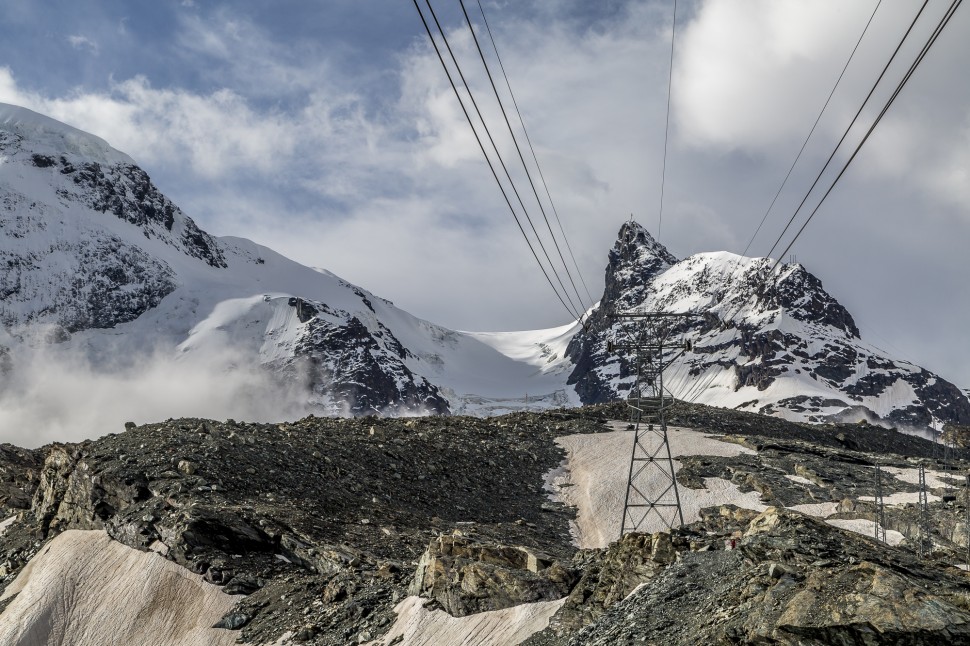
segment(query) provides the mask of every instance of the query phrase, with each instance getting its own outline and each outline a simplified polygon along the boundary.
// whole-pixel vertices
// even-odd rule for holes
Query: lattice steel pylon
[[[929,519],[927,489],[926,485],[925,468],[921,462],[918,469],[919,481],[918,518],[918,538],[917,551],[919,558],[923,558],[928,555],[932,548],[932,541],[929,528]]]
[[[876,462],[875,469],[875,493],[874,497],[875,509],[874,536],[876,541],[886,542],[886,535],[884,505],[884,501],[882,485],[882,471],[880,465]]]
[[[965,521],[966,543],[966,566],[969,571],[970,569],[970,475],[966,475],[966,486],[964,499],[965,503],[966,520]]]
[[[665,413],[674,400],[663,386],[663,371],[669,363],[689,348],[688,344],[676,344],[670,338],[673,330],[678,322],[692,315],[667,313],[630,313],[612,315],[617,319],[634,323],[632,331],[626,326],[626,340],[608,343],[608,351],[625,351],[633,354],[635,381],[628,397],[633,428],[633,441],[620,535],[633,531],[645,531],[654,519],[658,520],[663,528],[671,529],[684,523],[667,430]]]

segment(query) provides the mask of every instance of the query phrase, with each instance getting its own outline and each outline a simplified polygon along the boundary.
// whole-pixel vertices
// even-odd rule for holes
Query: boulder
[[[452,616],[461,617],[480,612],[508,608],[519,604],[560,599],[569,593],[578,578],[574,572],[548,557],[527,548],[479,542],[472,538],[456,534],[437,537],[432,541],[420,559],[409,593],[434,599]]]

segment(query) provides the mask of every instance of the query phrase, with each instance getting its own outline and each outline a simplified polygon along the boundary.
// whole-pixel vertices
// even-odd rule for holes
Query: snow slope
[[[152,552],[140,552],[110,539],[104,531],[69,530],[53,539],[24,569],[6,589],[0,600],[14,598],[0,617],[0,643],[39,646],[50,644],[70,644],[74,646],[107,646],[137,644],[144,646],[214,646],[235,644],[237,632],[211,628],[241,597],[224,594],[219,587]]]
[[[603,301],[590,320],[589,329],[577,332],[566,351],[576,367],[569,378],[585,404],[626,397],[636,378],[626,360],[608,351],[608,342],[630,335],[629,327],[608,317],[611,312],[674,312],[694,315],[670,331],[670,342],[690,341],[693,350],[672,363],[664,375],[664,386],[676,397],[713,405],[781,416],[798,421],[871,421],[913,429],[938,428],[946,421],[970,421],[970,400],[956,386],[916,365],[886,356],[881,350],[863,341],[849,312],[824,290],[820,281],[798,264],[787,264],[772,272],[771,258],[746,258],[725,252],[703,253],[678,261],[638,223],[624,223],[610,257]]]
[[[567,391],[561,358],[572,328],[529,334],[514,341],[515,351],[493,336],[456,332],[415,317],[324,270],[307,268],[247,239],[209,236],[159,192],[131,159],[97,138],[22,108],[0,105],[0,321],[5,329],[0,337],[0,388],[7,386],[9,406],[31,399],[22,383],[25,368],[37,363],[71,365],[81,362],[90,371],[145,373],[144,365],[163,355],[188,366],[205,366],[207,388],[227,387],[234,379],[219,377],[256,364],[265,367],[292,400],[293,391],[302,392],[302,402],[291,413],[366,414],[480,413],[578,404],[578,399]],[[561,363],[538,367],[529,353],[553,348]],[[174,397],[169,415],[187,414]]]
[[[627,361],[607,351],[608,342],[622,332],[607,314],[616,311],[657,309],[700,314],[679,334],[692,340],[696,350],[671,367],[665,382],[674,395],[712,404],[807,420],[862,419],[924,428],[947,421],[970,422],[970,399],[950,383],[910,363],[894,360],[862,341],[849,313],[802,266],[788,265],[769,276],[770,260],[744,258],[720,251],[678,260],[636,223],[625,223],[610,255],[603,298],[591,312],[586,330],[575,323],[547,330],[489,333],[454,331],[410,315],[389,302],[326,271],[303,266],[263,246],[241,238],[210,236],[162,194],[132,159],[100,139],[22,108],[0,104],[0,428],[46,428],[58,414],[60,428],[93,427],[87,433],[116,430],[125,419],[106,417],[115,408],[128,416],[228,416],[235,408],[251,418],[288,418],[309,413],[345,415],[493,414],[626,398],[633,379]]]

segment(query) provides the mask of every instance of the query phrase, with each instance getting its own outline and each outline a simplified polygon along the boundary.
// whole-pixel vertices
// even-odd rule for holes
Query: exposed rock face
[[[409,594],[428,597],[439,603],[450,615],[459,617],[485,611],[502,609],[525,603],[557,600],[567,595],[575,582],[576,574],[548,556],[526,548],[478,543],[467,537],[454,535],[439,537],[433,540],[419,562]]]
[[[0,270],[0,324],[9,327],[31,323],[54,323],[71,332],[92,328],[108,328],[133,320],[155,306],[178,286],[174,270],[164,261],[127,238],[109,219],[92,224],[74,210],[81,207],[136,226],[144,239],[157,241],[218,269],[227,265],[214,239],[202,231],[153,185],[146,173],[102,142],[103,150],[73,150],[55,134],[37,131],[37,126],[21,128],[7,124],[0,131],[0,149],[7,168],[0,181]],[[30,193],[21,189],[22,175],[31,176]]]
[[[188,256],[199,259],[216,268],[226,268],[226,262],[214,239],[201,229],[153,185],[147,173],[133,164],[118,164],[105,168],[96,162],[83,163],[77,170],[61,156],[54,168],[60,166],[59,173],[71,176],[78,190],[72,197],[103,213],[108,212],[139,227],[150,238],[156,238],[179,249]]]
[[[293,364],[299,366],[305,360],[311,365],[309,389],[340,404],[352,415],[381,414],[397,415],[408,414],[446,414],[450,412],[448,402],[436,387],[425,378],[415,375],[403,362],[410,354],[388,328],[381,325],[375,334],[357,318],[349,314],[335,322],[332,317],[314,316],[307,320],[307,328],[296,345]],[[297,305],[306,316],[308,302],[300,298]],[[326,305],[318,302],[313,310],[328,311]]]
[[[428,602],[423,621],[444,622],[435,606],[466,620],[500,607],[521,618],[536,614],[518,604],[547,599],[558,608],[545,630],[528,638],[532,646],[572,644],[611,645],[641,638],[662,644],[825,644],[968,643],[970,580],[946,564],[963,556],[967,491],[951,496],[940,466],[929,470],[934,552],[922,561],[913,554],[914,511],[901,504],[886,512],[889,526],[903,535],[901,547],[892,547],[778,506],[761,513],[725,506],[703,509],[697,522],[669,533],[629,534],[603,550],[575,550],[567,529],[572,512],[547,498],[546,477],[564,458],[556,437],[602,431],[623,409],[622,404],[544,414],[520,414],[487,420],[455,417],[341,420],[314,418],[274,425],[186,419],[139,427],[83,444],[50,446],[40,451],[0,450],[0,482],[12,482],[33,501],[26,511],[10,496],[0,514],[0,593],[53,539],[74,528],[103,528],[116,543],[159,554],[230,594],[247,595],[213,623],[251,643],[271,644],[288,631],[299,644],[343,645],[408,634],[393,612],[410,593],[407,606]],[[872,463],[901,476],[919,460],[934,466],[932,443],[877,427],[815,426],[703,406],[681,406],[671,413],[675,422],[704,431],[733,433],[721,439],[742,443],[757,454],[685,457],[677,479],[682,487],[695,487],[707,477],[722,477],[776,505],[830,506],[838,522],[871,519]],[[899,479],[889,490],[909,496],[916,488]],[[963,452],[950,461],[962,474],[970,465]],[[422,633],[433,643],[434,628],[423,624]]]
[[[34,490],[36,489],[43,461],[41,452],[23,449],[6,444],[0,444],[0,509],[15,510],[24,510],[30,508]]]
[[[602,615],[605,610],[622,601],[639,586],[652,579],[667,566],[676,560],[677,552],[669,533],[643,534],[631,533],[625,535],[606,549],[580,553],[574,560],[574,567],[581,563],[582,576],[570,593],[563,608],[555,616],[548,632],[561,636],[572,634],[593,622]]]
[[[965,603],[970,586],[962,574],[938,572],[927,578],[911,553],[883,548],[856,534],[844,532],[796,512],[771,508],[756,516],[729,508],[723,508],[698,523],[673,531],[668,540],[675,550],[667,562],[644,570],[642,565],[649,553],[647,549],[631,549],[638,538],[624,538],[625,547],[612,546],[600,560],[628,559],[632,570],[639,569],[644,584],[603,612],[596,604],[566,604],[552,620],[549,629],[525,642],[531,645],[605,646],[642,639],[672,645],[755,643],[799,645],[808,644],[912,644],[967,643],[970,639],[970,614]],[[569,630],[577,621],[588,620],[594,621],[579,633]],[[735,549],[724,550],[725,536],[734,541]],[[577,607],[593,611],[585,616],[577,612]]]
[[[666,384],[677,397],[699,397],[702,402],[813,421],[865,419],[926,429],[933,421],[970,422],[970,400],[956,386],[917,366],[885,357],[881,351],[864,343],[850,313],[823,289],[821,282],[799,265],[782,265],[779,273],[771,273],[772,260],[743,258],[726,253],[698,254],[679,261],[639,225],[625,222],[608,260],[604,297],[586,329],[576,334],[567,349],[575,367],[569,379],[584,403],[598,403],[626,397],[634,379],[627,362],[606,350],[610,338],[623,338],[623,328],[608,315],[619,312],[692,312],[696,315],[671,329],[671,340],[690,339],[695,348],[680,363],[684,368],[669,371]],[[805,393],[791,397],[791,391]]]

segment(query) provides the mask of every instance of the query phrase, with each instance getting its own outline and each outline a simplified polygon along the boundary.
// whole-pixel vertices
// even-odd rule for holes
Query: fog
[[[306,392],[300,383],[281,384],[266,370],[225,348],[209,353],[177,353],[174,348],[158,348],[136,357],[128,356],[123,365],[99,363],[83,352],[51,346],[32,348],[21,346],[11,350],[4,375],[0,379],[0,441],[33,449],[51,442],[75,442],[123,431],[126,421],[142,424],[180,417],[200,417],[221,420],[229,418],[250,421],[289,421],[305,416],[309,411]]]

